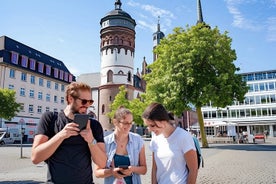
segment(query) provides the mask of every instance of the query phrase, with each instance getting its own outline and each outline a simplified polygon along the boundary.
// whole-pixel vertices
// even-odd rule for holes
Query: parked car
[[[0,132],[0,145],[9,144],[13,144],[17,142],[20,142],[20,137],[16,136],[13,135],[15,134],[8,132]]]

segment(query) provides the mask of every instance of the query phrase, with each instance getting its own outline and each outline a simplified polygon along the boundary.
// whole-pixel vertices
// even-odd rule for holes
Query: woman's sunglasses
[[[81,104],[83,105],[87,105],[85,104],[89,103],[89,105],[92,105],[94,101],[95,100],[89,99],[91,100],[84,99],[77,97],[77,99],[81,100]]]

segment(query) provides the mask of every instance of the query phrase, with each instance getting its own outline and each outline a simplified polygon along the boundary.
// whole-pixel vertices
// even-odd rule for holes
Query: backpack
[[[195,136],[191,136],[193,137],[193,140],[195,145],[197,156],[198,163],[198,167],[199,169],[201,164],[202,168],[204,167],[204,162],[201,152],[201,148],[198,140]]]

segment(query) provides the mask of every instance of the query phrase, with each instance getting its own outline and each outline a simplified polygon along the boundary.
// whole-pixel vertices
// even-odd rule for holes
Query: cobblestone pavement
[[[204,168],[200,168],[197,181],[198,184],[258,184],[262,183],[269,184],[276,183],[276,141],[271,142],[267,141],[263,144],[210,144],[208,148],[203,148],[202,151],[204,159]],[[31,150],[31,146],[23,147],[23,158],[20,158],[21,154],[21,148],[17,146],[2,146],[0,149],[0,184],[22,184],[31,183],[33,184],[44,183],[46,176],[46,166],[43,162],[37,165],[32,164],[30,160]],[[149,141],[145,141],[146,145],[146,152],[148,168],[148,171],[146,175],[142,176],[142,184],[150,184],[151,162],[151,154],[147,148]],[[103,179],[94,178],[95,184],[103,184]]]

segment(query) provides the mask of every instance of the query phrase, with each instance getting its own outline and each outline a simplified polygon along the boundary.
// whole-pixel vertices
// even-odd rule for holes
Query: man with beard
[[[102,127],[99,122],[93,119],[89,119],[85,129],[80,130],[78,124],[74,122],[74,114],[86,114],[89,106],[93,104],[90,86],[84,83],[78,82],[73,82],[67,86],[66,93],[66,97],[67,105],[64,110],[56,114],[52,112],[45,112],[42,116],[39,123],[36,136],[35,136],[32,148],[32,154],[31,158],[33,163],[37,164],[43,161],[47,163],[48,168],[47,177],[47,183],[72,183],[89,184],[93,183],[91,157],[95,165],[101,168],[105,167],[107,158],[106,158]]]

